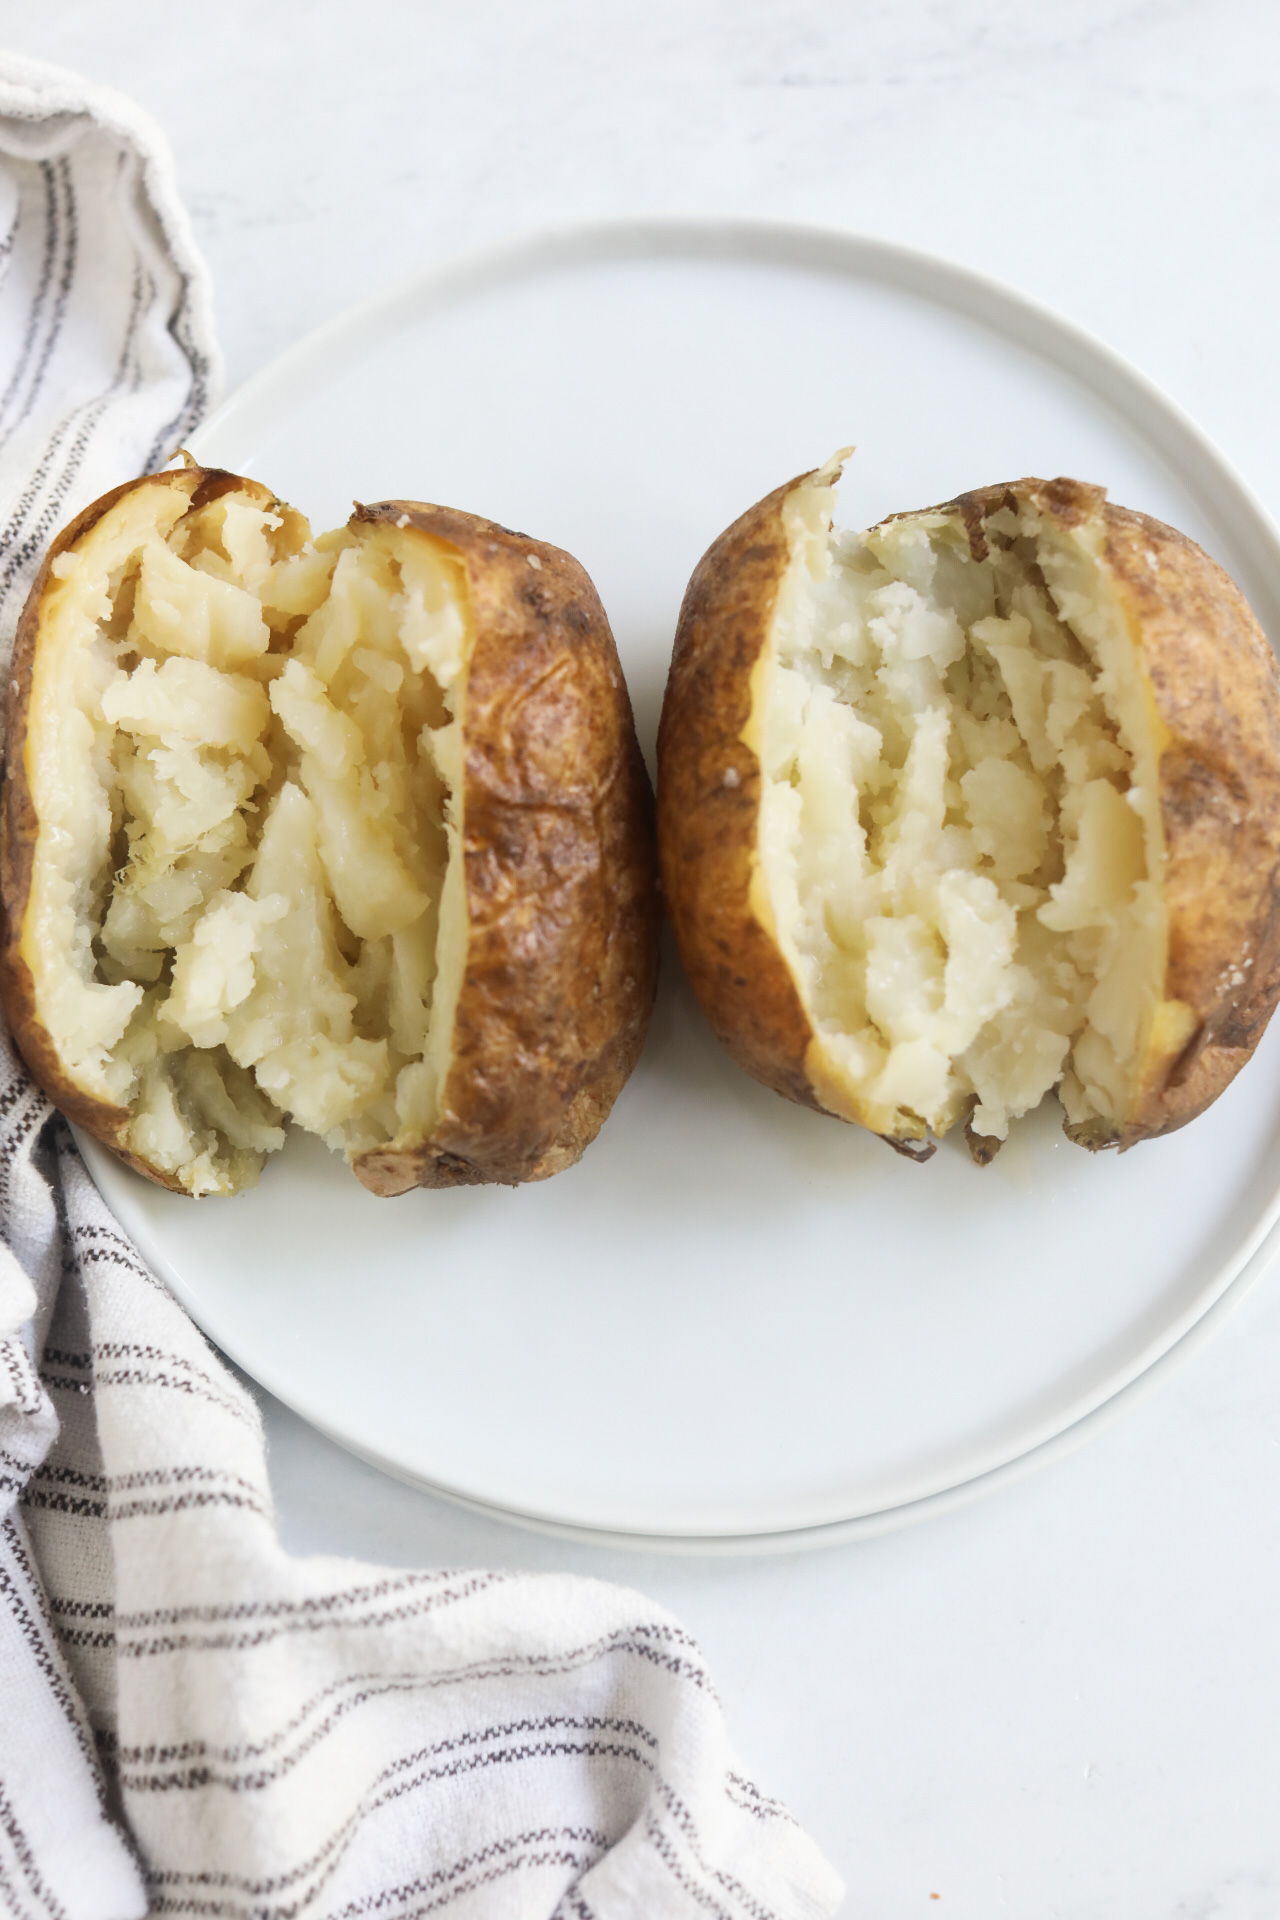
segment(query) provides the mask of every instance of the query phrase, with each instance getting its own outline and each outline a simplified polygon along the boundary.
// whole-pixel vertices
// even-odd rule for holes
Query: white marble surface
[[[897,1],[701,0],[475,0],[465,9],[430,1],[226,0],[214,10],[143,0],[108,9],[90,0],[0,0],[0,39],[129,90],[166,125],[216,285],[232,383],[357,296],[451,251],[549,219],[629,211],[743,211],[847,224],[928,247],[994,273],[1089,325],[1175,393],[1280,515],[1280,380],[1274,344],[1280,276],[1280,11],[1268,0]],[[796,1559],[710,1563],[632,1558],[562,1544],[479,1519],[380,1477],[267,1404],[277,1494],[288,1544],[400,1562],[565,1565],[633,1582],[676,1610],[708,1649],[744,1758],[816,1834],[847,1877],[851,1916],[998,1920],[1274,1920],[1280,1908],[1280,1279],[1272,1277],[1170,1388],[1085,1451],[993,1499],[916,1530]]]

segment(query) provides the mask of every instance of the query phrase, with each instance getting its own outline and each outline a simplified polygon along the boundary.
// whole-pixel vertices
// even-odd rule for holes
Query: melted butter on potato
[[[832,531],[830,470],[791,490],[782,511],[791,556],[751,684],[752,708],[743,739],[760,757],[762,784],[752,908],[784,954],[814,1032],[806,1067],[827,1106],[899,1140],[941,1133],[966,1116],[974,1133],[1003,1140],[1011,1122],[1057,1086],[1070,1123],[1119,1132],[1153,1044],[1168,946],[1157,769],[1161,740],[1136,654],[1089,524],[1065,532],[1028,503],[987,520],[984,555],[975,556],[958,516],[939,511],[906,516],[861,535]]]
[[[434,1120],[466,949],[460,837],[452,797],[462,776],[461,701],[473,632],[463,571],[443,546],[413,528],[373,525],[313,539],[303,518],[245,482],[192,509],[179,488],[127,492],[52,566],[29,710],[25,766],[40,827],[22,943],[41,1018],[75,1087],[131,1114],[124,1146],[195,1194],[238,1190],[282,1142],[285,1116],[351,1152],[421,1136]]]

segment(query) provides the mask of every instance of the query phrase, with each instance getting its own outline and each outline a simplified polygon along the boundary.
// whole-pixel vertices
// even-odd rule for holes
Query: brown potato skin
[[[658,833],[664,898],[687,974],[712,1028],[735,1060],[751,1075],[798,1104],[822,1111],[803,1060],[813,1033],[788,969],[770,934],[757,920],[749,899],[761,789],[760,761],[740,739],[751,709],[750,674],[764,646],[789,552],[781,511],[797,479],[772,492],[723,533],[696,567],[682,602],[658,733]]]
[[[440,1120],[429,1140],[409,1149],[375,1148],[352,1159],[358,1178],[374,1192],[542,1179],[574,1163],[596,1134],[639,1056],[656,994],[659,921],[652,795],[612,634],[586,570],[567,553],[469,514],[414,502],[392,501],[356,510],[352,525],[407,522],[454,552],[465,569],[476,631],[465,702],[463,835],[469,945]]]
[[[1280,997],[1280,673],[1266,637],[1236,584],[1190,540],[1157,522],[1116,508],[1108,511],[1107,559],[1131,621],[1139,630],[1156,704],[1170,736],[1160,766],[1161,809],[1168,855],[1164,889],[1170,912],[1170,946],[1165,992],[1195,1007],[1202,1025],[1164,1085],[1150,1088],[1120,1145],[1177,1129],[1203,1111],[1235,1076],[1257,1045]],[[1234,985],[1223,960],[1243,955],[1253,961],[1242,984]],[[1157,574],[1146,564],[1149,553],[1158,560]]]
[[[1030,501],[1064,529],[1103,514],[1106,563],[1147,671],[1156,709],[1167,733],[1159,768],[1170,934],[1164,996],[1190,1005],[1200,1022],[1183,1052],[1140,1088],[1134,1111],[1118,1134],[1072,1133],[1083,1145],[1127,1147],[1185,1125],[1213,1102],[1252,1053],[1280,997],[1280,669],[1254,615],[1234,582],[1195,543],[1162,523],[1107,503],[1102,489],[1072,480],[1026,479],[969,493],[928,511],[957,515],[978,558],[986,552],[983,523],[992,513]],[[781,510],[789,492],[815,476],[803,475],[766,497],[716,540],[693,574],[681,613],[659,737],[658,818],[663,886],[683,963],[710,1023],[735,1059],[759,1080],[803,1104],[821,1107],[804,1062],[813,1033],[785,963],[749,903],[761,783],[758,759],[740,738],[751,708],[750,677],[766,638],[788,551]],[[722,785],[730,767],[738,784]]]
[[[477,517],[419,503],[396,501],[357,509],[352,526],[407,523],[454,552],[465,567],[477,632],[466,695],[464,841],[469,947],[440,1122],[427,1142],[354,1156],[356,1176],[373,1192],[540,1179],[571,1165],[594,1138],[640,1053],[656,993],[660,915],[652,795],[615,646],[601,604],[585,571],[568,555]],[[193,465],[119,486],[90,506],[56,538],[33,585],[19,625],[10,676],[6,776],[0,806],[0,1003],[32,1075],[60,1109],[142,1175],[177,1193],[177,1179],[142,1161],[122,1145],[130,1113],[87,1097],[68,1081],[36,1009],[33,981],[20,949],[38,826],[25,769],[27,726],[42,601],[52,565],[126,493],[142,487],[180,488],[196,507],[234,486],[274,502],[258,483]]]

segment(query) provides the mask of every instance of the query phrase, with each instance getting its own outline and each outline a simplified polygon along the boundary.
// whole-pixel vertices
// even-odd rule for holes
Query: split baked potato
[[[659,842],[664,891],[685,968],[714,1030],[746,1071],[791,1099],[861,1124],[918,1159],[959,1122],[979,1162],[994,1154],[1010,1125],[1056,1087],[1069,1137],[1087,1148],[1126,1147],[1188,1123],[1214,1100],[1250,1056],[1280,995],[1280,679],[1275,658],[1238,588],[1191,540],[1075,481],[1022,479],[852,533],[831,529],[839,459],[764,498],[715,542],[694,573],[682,609],[659,735]]]
[[[357,509],[346,528],[312,539],[306,520],[257,482],[190,464],[116,488],[56,539],[27,602],[13,655],[0,855],[0,996],[16,1042],[37,1078],[64,1112],[149,1178],[188,1194],[232,1193],[253,1182],[288,1118],[340,1148],[371,1191],[539,1179],[573,1163],[596,1133],[638,1056],[655,993],[658,913],[650,790],[612,637],[591,581],[569,555],[464,513],[400,500]]]

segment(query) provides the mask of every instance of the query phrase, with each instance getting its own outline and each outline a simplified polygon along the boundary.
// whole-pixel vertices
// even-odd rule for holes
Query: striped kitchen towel
[[[69,1135],[0,1033],[0,1908],[25,1920],[120,1920],[147,1913],[263,1920],[524,1916],[796,1920],[833,1911],[840,1885],[804,1832],[737,1767],[703,1659],[677,1622],[634,1592],[581,1578],[472,1570],[416,1573],[285,1554],[277,1541],[258,1408],[133,1249],[89,1181]],[[218,374],[207,287],[160,134],[130,103],[55,70],[0,56],[0,658],[6,660],[23,595],[52,531],[101,490],[165,459],[206,407]]]

